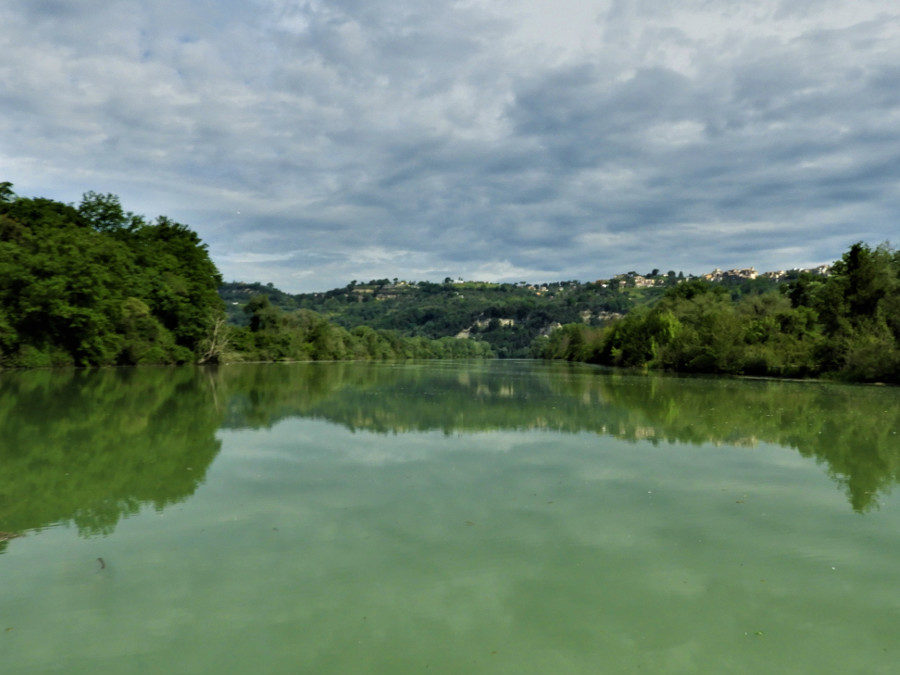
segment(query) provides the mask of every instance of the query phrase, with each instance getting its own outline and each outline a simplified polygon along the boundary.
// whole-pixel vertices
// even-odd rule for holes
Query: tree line
[[[452,281],[414,283],[383,279],[318,293],[289,295],[268,284],[225,284],[198,235],[187,226],[163,216],[151,220],[124,210],[116,195],[87,192],[78,206],[44,198],[19,197],[8,182],[0,182],[0,367],[84,366],[237,361],[440,358],[533,357],[688,372],[797,377],[831,374],[856,381],[900,381],[900,265],[897,252],[886,243],[873,248],[861,242],[850,247],[828,277],[797,273],[779,287],[769,279],[726,285],[666,275],[665,284],[647,288],[566,281],[540,285]]]
[[[533,340],[554,325],[584,320],[597,325],[605,314],[621,313],[662,293],[662,289],[624,289],[574,281],[565,281],[540,285],[540,289],[525,284],[452,281],[449,277],[442,283],[425,281],[405,282],[377,279],[364,283],[353,281],[343,287],[320,293],[287,294],[270,285],[235,282],[223,284],[219,291],[227,305],[230,322],[241,326],[249,321],[241,308],[255,295],[264,295],[276,306],[286,311],[308,309],[349,330],[361,325],[383,330],[393,330],[404,336],[437,339],[464,334],[489,343],[493,352],[500,358],[528,358]]]
[[[722,286],[695,279],[669,288],[655,305],[638,307],[607,327],[595,328],[573,322],[534,342],[531,354],[540,358],[590,362],[605,365],[669,370],[679,372],[794,377],[829,375],[856,381],[900,382],[900,254],[886,243],[873,248],[861,242],[852,245],[826,277],[803,273],[774,291],[734,297]]]
[[[229,326],[225,319],[225,306],[217,291],[223,280],[200,237],[187,226],[162,215],[152,221],[124,209],[116,195],[87,192],[78,206],[44,198],[27,198],[15,195],[10,182],[0,182],[0,367],[88,366],[217,362],[227,360],[445,358],[492,356],[489,346],[474,341],[403,338],[390,332],[358,327],[350,331],[331,324],[313,312],[280,312],[260,299],[249,309],[247,326]]]
[[[198,235],[186,226],[163,216],[151,221],[123,209],[117,197],[88,192],[78,206],[43,198],[17,197],[6,182],[0,198],[0,365],[24,367],[156,363],[184,363],[194,361],[208,330],[223,310],[216,290],[221,278]]]
[[[392,330],[379,330],[363,325],[348,329],[325,320],[322,316],[309,310],[284,311],[270,303],[267,296],[254,296],[243,308],[248,318],[248,325],[228,327],[230,338],[222,346],[222,355],[227,360],[277,361],[282,360],[370,360],[468,358],[491,358],[494,354],[488,342],[450,337],[430,339],[421,336],[405,337]]]

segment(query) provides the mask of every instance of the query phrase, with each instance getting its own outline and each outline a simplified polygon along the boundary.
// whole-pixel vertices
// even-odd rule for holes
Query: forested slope
[[[695,280],[672,287],[655,306],[639,308],[608,327],[598,329],[570,323],[535,344],[535,354],[544,358],[573,360],[616,366],[658,368],[672,371],[798,377],[830,374],[850,380],[900,382],[900,255],[886,243],[874,248],[860,242],[855,244],[833,265],[831,276],[802,275],[771,292],[734,299],[722,286]]]
[[[186,226],[161,216],[152,222],[123,210],[116,196],[87,193],[78,207],[48,199],[16,197],[7,182],[0,197],[0,364],[10,366],[90,365],[193,362],[210,327],[224,310],[216,291],[221,279],[198,235]]]
[[[360,283],[353,281],[346,286],[319,293],[288,294],[270,284],[235,282],[223,284],[220,288],[230,322],[235,325],[245,325],[248,319],[243,309],[252,297],[263,294],[274,306],[286,311],[302,308],[316,311],[335,323],[349,329],[362,325],[396,331],[402,335],[438,338],[460,335],[469,335],[488,342],[500,358],[526,358],[534,355],[534,341],[562,325],[577,323],[595,327],[607,325],[632,309],[656,303],[667,290],[691,279],[671,270],[663,275],[657,268],[643,277],[632,271],[608,280],[581,282],[572,280],[547,283],[496,283],[445,279],[443,283],[402,281],[383,279]],[[761,294],[778,287],[777,281],[761,276],[755,279],[732,279],[717,283],[733,298]],[[636,279],[646,285],[636,286]]]
[[[88,192],[78,206],[43,198],[24,198],[14,194],[8,181],[0,184],[0,367],[88,366],[267,360],[387,359],[484,357],[494,355],[487,343],[462,339],[431,340],[424,337],[402,337],[395,332],[358,326],[349,331],[306,309],[286,312],[270,305],[264,296],[245,304],[245,326],[230,326],[225,324],[225,305],[217,293],[222,280],[203,243],[189,227],[163,216],[151,221],[123,209],[116,195]]]
[[[276,306],[284,310],[307,309],[320,313],[331,321],[348,329],[363,325],[378,329],[395,331],[403,335],[433,339],[466,335],[488,342],[499,357],[528,357],[533,340],[556,325],[579,321],[594,325],[599,325],[662,293],[664,288],[641,289],[610,287],[599,284],[567,281],[541,285],[454,281],[447,279],[444,283],[391,281],[384,279],[361,284],[353,282],[344,287],[321,293],[289,295],[270,285],[239,283],[224,284],[219,291],[227,306],[231,323],[241,324],[247,321],[242,309],[253,295],[264,295]]]

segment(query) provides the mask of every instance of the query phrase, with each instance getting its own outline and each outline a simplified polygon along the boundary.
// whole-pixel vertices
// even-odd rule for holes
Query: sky
[[[712,269],[755,266],[759,271],[809,266],[837,259],[855,241],[896,243],[900,209],[900,5],[882,0],[600,0],[4,0],[0,33],[0,180],[10,180],[16,193],[78,203],[86,190],[117,194],[126,209],[152,217],[164,214],[197,230],[226,280],[270,282],[290,292],[318,291],[379,277],[439,281],[447,277],[494,281],[593,280],[628,271],[672,270],[701,274]]]

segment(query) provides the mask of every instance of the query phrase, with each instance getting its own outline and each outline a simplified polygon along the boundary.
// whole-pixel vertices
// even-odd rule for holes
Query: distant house
[[[776,281],[781,281],[790,276],[805,273],[825,277],[830,276],[832,268],[831,265],[824,264],[811,268],[803,268],[787,270],[781,270],[766,272],[759,276]]]
[[[724,271],[719,268],[715,268],[712,272],[702,275],[702,279],[713,282],[740,281],[756,279],[758,275],[754,267],[748,268],[732,269]]]
[[[760,276],[764,278],[770,279],[777,282],[783,280],[787,275],[787,270],[779,270],[777,271],[771,271],[762,273]]]
[[[830,276],[831,272],[831,265],[823,264],[811,269],[803,270],[812,274],[823,276]]]

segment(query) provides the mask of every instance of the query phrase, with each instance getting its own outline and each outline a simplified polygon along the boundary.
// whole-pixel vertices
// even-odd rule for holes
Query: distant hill
[[[770,273],[759,278],[752,269],[716,273],[673,286],[651,307],[639,307],[605,330],[573,322],[536,341],[533,354],[544,358],[591,362],[604,365],[698,373],[787,377],[835,377],[849,380],[900,383],[900,253],[886,242],[874,247],[856,241],[834,265],[799,271]],[[739,277],[746,272],[747,281],[731,287],[712,281],[710,277]],[[779,289],[756,293],[780,278]]]
[[[288,294],[269,284],[235,282],[223,284],[218,292],[226,305],[229,321],[242,326],[249,320],[242,309],[253,296],[262,295],[282,310],[310,309],[347,328],[365,325],[378,329],[391,329],[408,336],[421,336],[433,339],[448,336],[469,336],[488,342],[501,358],[529,358],[534,340],[563,324],[579,323],[597,327],[620,317],[636,306],[654,303],[670,287],[685,279],[676,273],[642,275],[630,272],[612,279],[592,282],[564,281],[543,284],[478,282],[447,279],[442,283],[379,279],[364,283],[352,282],[346,286],[319,293]],[[738,295],[770,290],[778,284],[775,280],[760,277],[755,279],[724,278],[720,281]]]

